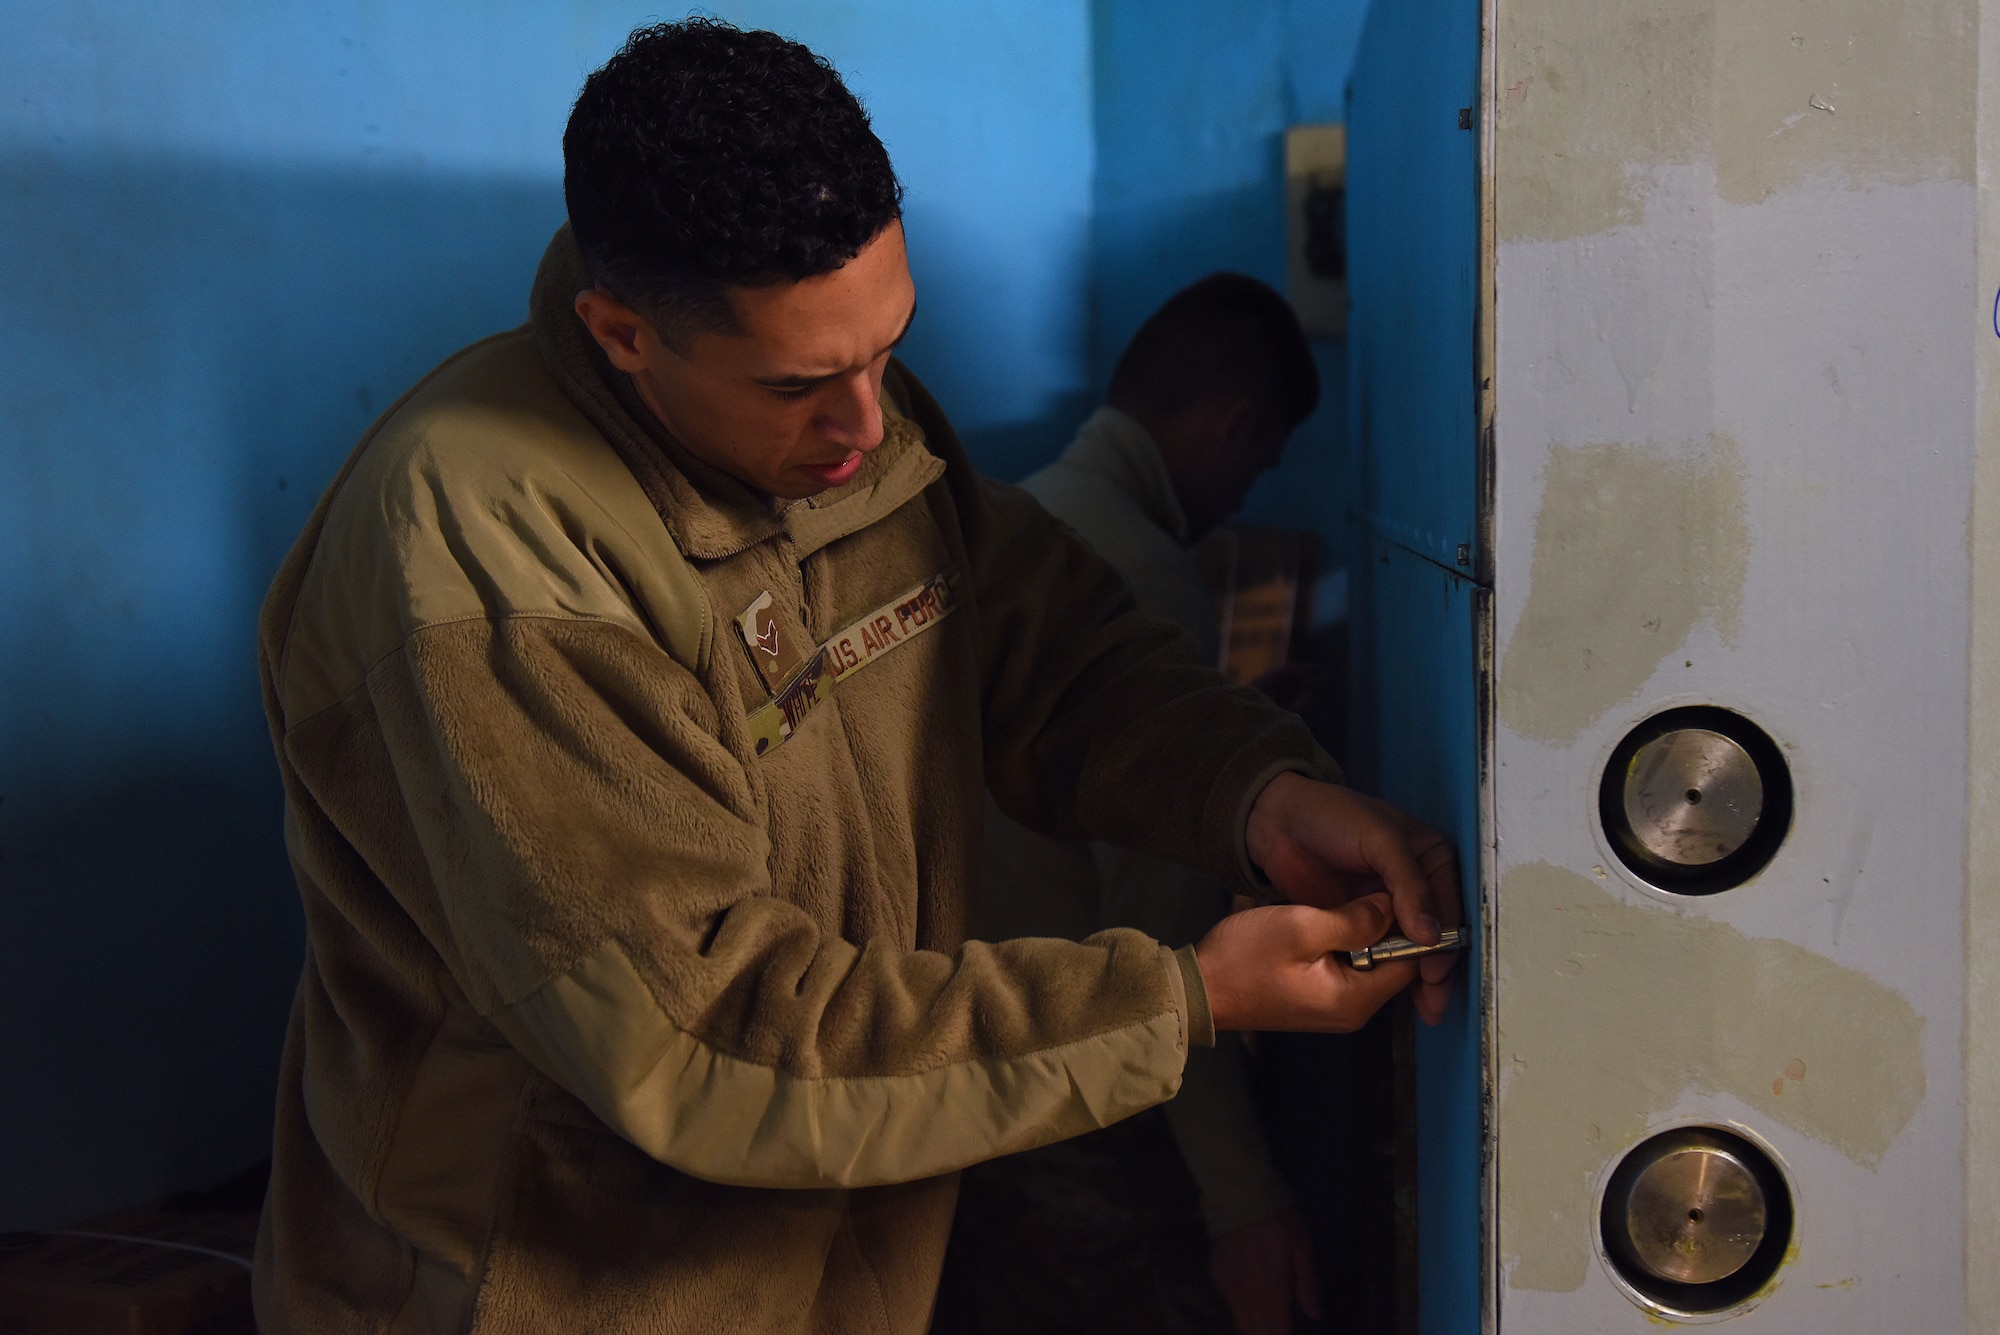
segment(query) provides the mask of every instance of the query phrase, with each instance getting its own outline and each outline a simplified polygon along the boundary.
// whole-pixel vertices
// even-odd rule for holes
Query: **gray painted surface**
[[[1741,1124],[1770,1143],[1798,1182],[1800,1221],[1793,1253],[1759,1303],[1728,1323],[1744,1332],[1966,1329],[1965,955],[1972,489],[1979,452],[1975,339],[1995,337],[1982,323],[1972,162],[1976,23],[1968,5],[1500,2],[1492,169],[1497,207],[1496,746],[1499,1313],[1502,1329],[1547,1334],[1651,1329],[1651,1318],[1616,1289],[1593,1247],[1595,1190],[1616,1158],[1654,1128],[1692,1120]],[[1745,886],[1711,898],[1670,897],[1640,884],[1611,854],[1595,821],[1595,784],[1612,746],[1646,716],[1686,703],[1721,704],[1755,719],[1785,749],[1797,788],[1797,820],[1773,863]]]

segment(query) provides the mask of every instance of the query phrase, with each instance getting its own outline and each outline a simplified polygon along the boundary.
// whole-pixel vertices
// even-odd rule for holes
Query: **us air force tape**
[[[944,570],[864,616],[823,642],[769,702],[750,712],[747,720],[754,748],[759,755],[767,754],[792,736],[804,719],[830,695],[832,686],[892,650],[930,629],[955,610],[955,573]]]

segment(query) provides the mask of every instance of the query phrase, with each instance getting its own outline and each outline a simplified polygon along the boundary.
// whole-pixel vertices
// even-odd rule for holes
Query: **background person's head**
[[[1160,449],[1188,523],[1190,540],[1197,539],[1239,509],[1256,478],[1277,463],[1292,432],[1317,407],[1320,391],[1317,369],[1298,318],[1282,295],[1255,277],[1218,272],[1172,295],[1137,331],[1115,366],[1105,401],[1145,425]]]
[[[571,227],[593,281],[575,308],[616,369],[630,374],[648,406],[693,454],[755,486],[781,496],[804,496],[848,480],[883,436],[877,394],[890,351],[915,309],[900,224],[900,184],[863,108],[828,63],[797,42],[703,18],[639,29],[606,65],[588,77],[564,135],[564,189]]]

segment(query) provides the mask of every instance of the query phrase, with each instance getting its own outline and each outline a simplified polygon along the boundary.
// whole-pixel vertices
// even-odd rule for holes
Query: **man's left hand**
[[[1343,786],[1318,782],[1289,772],[1269,782],[1254,802],[1244,836],[1251,860],[1294,902],[1335,909],[1362,894],[1386,887],[1392,898],[1397,925],[1413,942],[1435,944],[1443,927],[1459,925],[1461,918],[1457,861],[1450,842],[1438,831],[1393,806]],[[1414,1002],[1421,1018],[1434,1025],[1441,1019],[1450,994],[1454,953],[1422,957]]]

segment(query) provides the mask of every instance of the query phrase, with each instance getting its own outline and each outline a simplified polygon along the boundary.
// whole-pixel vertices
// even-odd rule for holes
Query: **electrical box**
[[[1346,332],[1348,291],[1346,263],[1346,128],[1342,124],[1290,126],[1285,135],[1287,202],[1288,296],[1307,334],[1317,336],[1340,336]]]

